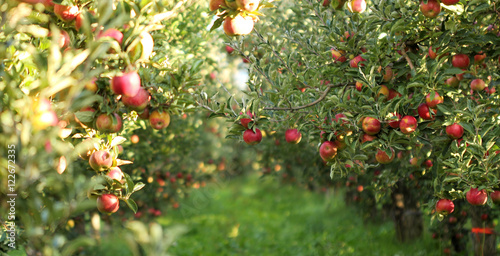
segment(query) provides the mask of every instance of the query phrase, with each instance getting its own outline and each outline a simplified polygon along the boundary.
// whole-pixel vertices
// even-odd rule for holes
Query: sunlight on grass
[[[237,179],[215,189],[207,187],[211,195],[204,197],[208,202],[201,202],[196,210],[187,215],[181,210],[171,212],[161,219],[160,223],[167,225],[175,223],[184,224],[190,229],[188,233],[179,239],[176,244],[169,252],[175,255],[413,255],[440,255],[436,244],[427,237],[420,241],[404,244],[398,243],[395,238],[393,224],[389,222],[381,224],[365,224],[355,209],[344,205],[341,193],[327,196],[291,186],[277,184],[273,179],[259,179],[255,177]],[[185,204],[196,205],[187,198]]]

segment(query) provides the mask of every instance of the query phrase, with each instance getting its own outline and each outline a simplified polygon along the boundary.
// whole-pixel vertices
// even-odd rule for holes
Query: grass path
[[[426,231],[424,239],[410,243],[400,244],[395,240],[393,224],[389,222],[381,225],[365,224],[355,209],[344,205],[341,194],[327,197],[291,186],[283,186],[270,179],[259,179],[255,177],[247,177],[225,182],[220,182],[192,192],[191,196],[181,203],[181,209],[167,213],[160,221],[163,225],[184,224],[189,228],[189,232],[179,238],[175,246],[170,248],[169,253],[176,255],[259,255],[281,255],[285,256],[300,255],[368,255],[372,256],[403,255],[413,256],[422,255],[441,255],[437,242],[432,241]]]

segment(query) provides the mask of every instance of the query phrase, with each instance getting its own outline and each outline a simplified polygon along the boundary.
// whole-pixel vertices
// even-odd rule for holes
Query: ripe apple
[[[427,120],[432,120],[437,112],[437,110],[436,109],[432,109],[434,113],[434,114],[432,117],[430,111],[431,110],[426,103],[422,103],[422,105],[421,103],[417,109],[418,113],[418,114],[422,119]]]
[[[428,107],[433,108],[434,108],[439,104],[443,103],[443,97],[438,94],[438,92],[433,93],[435,94],[429,93],[426,97],[426,103]],[[431,98],[432,96],[432,100]]]
[[[123,39],[123,33],[116,29],[112,28],[108,29],[109,30],[99,32],[96,38],[98,39],[106,37],[110,37],[116,40],[121,46]]]
[[[241,124],[244,128],[249,129],[249,127],[248,126],[251,121],[253,121],[252,119],[248,118],[243,118],[241,119],[240,120]]]
[[[299,143],[302,137],[302,134],[296,129],[287,129],[285,133],[285,138],[288,143],[295,144]]]
[[[375,140],[378,137],[370,135],[369,135],[365,133],[363,133],[363,135],[361,137],[361,142],[363,143]]]
[[[429,58],[434,59],[438,58],[437,57],[437,53],[433,51],[435,50],[432,49],[432,46],[429,46],[428,53]],[[437,48],[436,51],[438,50]]]
[[[108,169],[112,166],[113,162],[113,159],[110,153],[106,150],[98,150],[93,153],[92,154],[89,159],[89,163],[90,167],[96,171],[101,172]]]
[[[70,42],[70,38],[68,33],[64,30],[60,30],[60,36],[58,40],[58,44],[61,49],[63,49],[69,46]],[[49,36],[52,36],[51,32],[50,34],[49,32]]]
[[[122,120],[120,116],[116,113],[111,114],[113,115],[108,115],[104,113],[98,116],[96,120],[96,129],[103,133],[117,133],[121,131],[122,127]]]
[[[485,89],[486,87],[486,86],[485,82],[481,79],[475,79],[471,81],[470,88],[474,91],[481,91]]]
[[[380,132],[381,128],[381,125],[378,119],[371,117],[365,117],[362,122],[362,128],[365,133],[369,135],[374,135]]]
[[[490,197],[493,203],[496,204],[500,204],[500,191],[498,190],[493,191],[490,195]]]
[[[429,169],[433,166],[432,160],[429,159],[425,161],[424,164],[428,170]]]
[[[97,198],[97,208],[100,212],[109,214],[114,213],[119,209],[119,201],[118,197],[112,194],[103,194]]]
[[[225,3],[225,0],[210,0],[209,7],[210,11],[214,11],[222,7],[227,7]]]
[[[453,76],[449,78],[445,81],[445,84],[451,87],[457,88],[459,85],[459,81],[457,77]]]
[[[486,202],[488,197],[486,192],[484,189],[480,190],[479,190],[476,188],[471,188],[466,194],[466,198],[468,202],[472,205],[484,205]]]
[[[362,90],[363,84],[360,82],[356,81],[355,85],[356,91],[357,89],[360,93]]]
[[[243,140],[249,145],[255,145],[261,142],[262,138],[262,134],[260,130],[257,128],[255,128],[255,132],[251,129],[247,129],[243,134]]]
[[[418,167],[419,158],[415,157],[413,157],[409,159],[410,165],[417,167]]]
[[[414,132],[417,128],[417,121],[415,117],[411,116],[405,116],[401,119],[399,128],[403,134],[410,134]]]
[[[253,29],[254,25],[254,23],[253,19],[249,16],[244,17],[240,15],[235,16],[237,17],[232,18],[228,16],[225,20],[223,26],[223,28],[225,32],[228,36],[247,35],[251,33]]]
[[[124,175],[123,174],[123,173],[119,167],[111,167],[108,172],[107,175],[109,177],[116,180],[121,181]]]
[[[377,94],[377,97],[381,97],[379,96],[383,95],[386,97],[386,101],[389,96],[389,92],[390,94],[388,87],[384,85],[380,85],[380,88]]]
[[[165,111],[161,112],[159,110],[155,110],[150,113],[149,118],[150,124],[153,128],[158,130],[163,129],[168,127],[170,123],[170,117],[169,113]]]
[[[259,0],[236,0],[236,4],[238,9],[245,11],[251,12],[256,11],[259,5]]]
[[[336,155],[338,150],[338,146],[333,142],[329,141],[326,141],[322,143],[319,149],[320,156],[323,160],[327,162],[333,159]]]
[[[457,223],[458,219],[454,216],[450,216],[449,218],[449,222],[450,224],[454,224]]]
[[[446,5],[454,5],[460,1],[461,0],[441,0],[441,4],[442,3]]]
[[[391,81],[394,75],[394,74],[391,67],[389,66],[388,65],[385,69],[385,73],[383,75],[383,82],[387,82]]]
[[[231,54],[234,50],[235,49],[230,46],[226,45],[225,48],[228,54]]]
[[[400,121],[402,117],[402,115],[398,113],[390,113],[391,117],[390,116],[390,121],[388,123],[390,127],[394,128],[398,128],[400,124]]]
[[[130,97],[134,97],[139,93],[141,86],[141,80],[139,75],[136,71],[132,71],[127,73],[123,73],[112,78],[111,81],[111,87],[112,91],[116,94],[125,96]]]
[[[139,91],[136,95],[132,97],[124,96],[122,97],[122,101],[124,105],[138,112],[140,112],[145,109],[148,105],[149,104],[150,96],[148,91],[142,87],[140,87]]]
[[[66,6],[58,4],[55,4],[54,7],[54,12],[58,18],[59,17],[62,20],[66,22],[69,22],[75,19],[79,13],[79,9],[78,6]]]
[[[347,59],[345,55],[345,51],[339,50],[337,50],[334,48],[331,49],[332,58],[337,62],[337,61],[342,63],[346,61]]]
[[[450,138],[454,139],[458,139],[462,137],[464,133],[464,129],[463,128],[460,124],[455,123],[446,127],[446,133]]]
[[[474,56],[474,64],[478,65],[479,64],[483,63],[483,62],[486,57],[486,53],[483,53],[482,51],[480,52]]]
[[[355,57],[351,60],[350,61],[350,67],[353,68],[357,68],[361,66],[361,67],[365,65],[364,64],[360,62],[367,61],[360,55],[359,55]]]
[[[400,93],[393,89],[390,89],[389,92],[388,98],[386,99],[391,100],[396,97],[401,97],[402,95]]]
[[[363,13],[366,9],[366,1],[364,0],[350,0],[347,6],[349,10],[350,11],[354,13]]]
[[[469,68],[468,67],[470,63],[470,60],[467,54],[457,54],[452,57],[452,65],[455,67],[463,69]]]
[[[386,152],[380,149],[378,149],[376,154],[375,157],[377,162],[382,164],[386,164],[391,163],[394,159],[396,155],[394,149],[392,148],[390,148],[391,154],[391,156],[388,156]]]
[[[420,5],[420,9],[424,16],[430,18],[434,18],[438,16],[441,10],[441,7],[438,1],[434,0],[428,0],[426,4],[424,1],[421,1]]]

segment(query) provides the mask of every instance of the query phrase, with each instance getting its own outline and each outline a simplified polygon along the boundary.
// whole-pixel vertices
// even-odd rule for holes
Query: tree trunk
[[[411,190],[406,187],[403,183],[399,182],[393,191],[391,197],[392,197],[395,226],[397,239],[402,242],[412,241],[416,239],[421,238],[423,230],[423,221],[422,214],[420,210],[419,203],[411,193]]]
[[[473,244],[474,252],[474,256],[483,256],[496,255],[496,236],[493,225],[493,219],[489,210],[487,206],[471,206],[469,211],[471,219],[472,227]]]

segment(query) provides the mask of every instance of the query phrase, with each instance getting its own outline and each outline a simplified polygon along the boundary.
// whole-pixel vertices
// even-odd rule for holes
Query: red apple
[[[356,81],[355,85],[356,91],[357,89],[360,93],[362,90],[363,84],[360,82]]]
[[[225,0],[210,0],[209,7],[210,11],[214,11],[222,7],[226,7]]]
[[[112,78],[111,83],[111,87],[112,91],[116,94],[125,96],[129,97],[133,97],[137,95],[139,93],[141,86],[141,80],[139,74],[135,71],[131,71],[133,72],[123,73]]]
[[[443,97],[441,97],[438,93],[438,92],[433,93],[435,94],[429,93],[426,97],[426,103],[428,107],[433,108],[434,108],[439,104],[443,103]],[[432,100],[431,98],[432,96]]]
[[[457,77],[453,76],[454,77],[448,78],[445,82],[445,84],[451,87],[457,88],[459,85],[459,81]]]
[[[446,5],[454,5],[460,1],[461,0],[441,0],[441,4],[442,3]]]
[[[479,190],[476,188],[471,188],[466,194],[466,198],[468,202],[472,205],[484,205],[486,202],[488,197],[486,192],[484,189],[480,190]]]
[[[430,18],[434,18],[438,16],[441,10],[441,7],[438,1],[434,0],[428,0],[426,4],[424,1],[421,1],[420,5],[420,9],[424,16]]]
[[[401,97],[402,95],[400,93],[393,89],[389,89],[388,100],[391,100],[396,97]]]
[[[150,113],[150,109],[149,108],[145,108],[141,113],[138,113],[138,117],[143,120],[149,120]]]
[[[330,141],[326,141],[322,143],[319,149],[319,152],[322,159],[327,162],[333,159],[336,155],[338,150],[338,146],[334,143]]]
[[[391,67],[389,66],[388,65],[385,69],[385,73],[383,75],[383,82],[390,82],[392,79],[394,75]]]
[[[302,134],[296,129],[287,129],[285,133],[285,138],[288,143],[295,144],[299,143],[302,137]]]
[[[490,197],[493,203],[496,204],[500,204],[500,191],[498,190],[496,190],[490,194]]]
[[[400,126],[399,127],[402,133],[406,134],[410,134],[414,132],[417,128],[417,121],[415,117],[411,116],[405,116],[401,119],[400,124]]]
[[[249,123],[253,121],[252,119],[248,118],[243,118],[241,119],[240,120],[241,124],[244,128],[249,129],[248,124],[249,126]]]
[[[116,113],[111,114],[113,115],[108,115],[104,113],[98,116],[96,120],[96,129],[103,133],[116,133],[122,130],[122,120],[120,116]]]
[[[98,150],[94,152],[93,152],[89,159],[89,163],[90,167],[96,171],[101,172],[108,169],[112,166],[113,162],[113,159],[111,155],[108,151],[104,150]]]
[[[158,130],[163,129],[168,127],[170,123],[170,117],[169,113],[165,111],[161,112],[159,110],[155,110],[150,113],[149,118],[150,124],[153,128]]]
[[[482,51],[480,52],[474,56],[474,64],[478,65],[479,64],[483,63],[483,62],[486,57],[486,53],[483,53]]]
[[[398,113],[393,113],[389,114],[391,115],[390,121],[388,123],[390,127],[394,128],[398,128],[400,124],[400,121],[402,117],[402,115]]]
[[[364,133],[361,138],[361,142],[363,143],[375,140],[377,137]]]
[[[437,57],[437,53],[433,51],[432,46],[429,46],[428,52],[428,56],[432,59],[436,59]],[[437,48],[436,51],[438,50]]]
[[[475,79],[471,81],[470,88],[474,91],[481,91],[485,89],[486,87],[486,86],[485,82],[481,79]]]
[[[337,124],[338,123],[340,119],[342,122],[342,124],[348,124],[349,122],[346,115],[342,113],[339,113],[334,116],[334,119]]]
[[[98,39],[106,37],[110,37],[116,40],[120,44],[122,44],[123,38],[123,33],[116,29],[112,28],[108,29],[109,30],[99,32],[99,33],[96,38]]]
[[[142,87],[140,87],[139,91],[136,95],[132,97],[124,96],[122,97],[122,101],[124,105],[138,112],[140,112],[144,110],[148,105],[149,104],[150,96],[148,91]]]
[[[254,25],[254,23],[253,19],[249,16],[244,17],[240,15],[235,16],[237,17],[232,18],[228,16],[225,20],[223,26],[225,33],[229,36],[246,35],[250,34],[253,29]]]
[[[239,9],[243,11],[253,12],[253,11],[257,10],[257,9],[259,5],[259,0],[236,0],[236,4],[238,8]]]
[[[429,169],[433,166],[432,160],[429,159],[425,161],[424,164],[428,170]]]
[[[458,139],[462,137],[464,133],[464,129],[463,128],[460,124],[455,123],[446,127],[446,133],[450,138],[454,139]]]
[[[374,135],[380,132],[381,128],[381,125],[379,121],[375,118],[369,117],[365,117],[362,122],[362,128],[365,133],[369,135]]]
[[[48,111],[40,112],[34,114],[32,118],[32,125],[34,129],[35,130],[39,131],[47,129],[49,127],[53,126],[57,126],[57,125],[59,121],[57,116],[55,112],[51,110]]]
[[[391,156],[388,156],[386,152],[380,149],[378,149],[376,154],[375,157],[377,162],[382,164],[386,164],[391,163],[394,159],[396,155],[394,149],[392,148],[390,148],[391,154]]]
[[[350,0],[347,6],[349,10],[350,11],[354,13],[363,13],[366,9],[366,4],[365,0]]]
[[[454,216],[450,216],[449,218],[449,222],[450,224],[454,224],[457,223],[458,219]]]
[[[123,174],[123,173],[119,167],[111,167],[108,172],[107,175],[109,178],[114,179],[120,181],[121,181],[124,175]]]
[[[420,104],[417,110],[420,117],[425,120],[429,120],[433,119],[435,114],[437,113],[437,111],[436,109],[432,109],[433,111],[433,116],[431,116],[430,110],[431,110],[426,103],[421,103],[423,104]]]
[[[332,59],[333,58],[337,63],[337,61],[342,63],[346,61],[347,59],[345,55],[345,51],[339,50],[334,49],[336,48],[331,48]]]
[[[470,61],[469,57],[465,54],[457,54],[452,57],[452,65],[455,67],[459,68],[464,69],[468,68]]]
[[[81,109],[79,111],[82,116],[79,117],[85,116],[85,119],[83,119],[88,121],[83,122],[77,118],[76,114],[75,117],[75,121],[80,124],[82,124],[88,127],[91,127],[93,123],[94,117],[95,109],[89,106],[85,107],[84,107]]]
[[[119,201],[118,197],[112,194],[103,194],[97,198],[97,208],[100,212],[109,214],[114,213],[119,209]]]
[[[255,128],[255,133],[253,130],[249,129],[245,130],[245,131],[243,134],[243,140],[249,145],[255,145],[261,142],[262,138],[262,134],[260,130],[257,128]]]
[[[59,17],[62,20],[66,22],[67,22],[71,21],[75,19],[79,13],[79,9],[78,6],[66,6],[58,4],[55,4],[54,7],[54,12],[58,18]]]
[[[230,46],[226,45],[225,48],[228,54],[231,54],[234,50],[235,49]]]
[[[355,57],[351,60],[350,61],[350,67],[353,68],[357,68],[361,66],[361,67],[365,65],[364,64],[360,62],[367,61],[360,55],[359,55]]]

